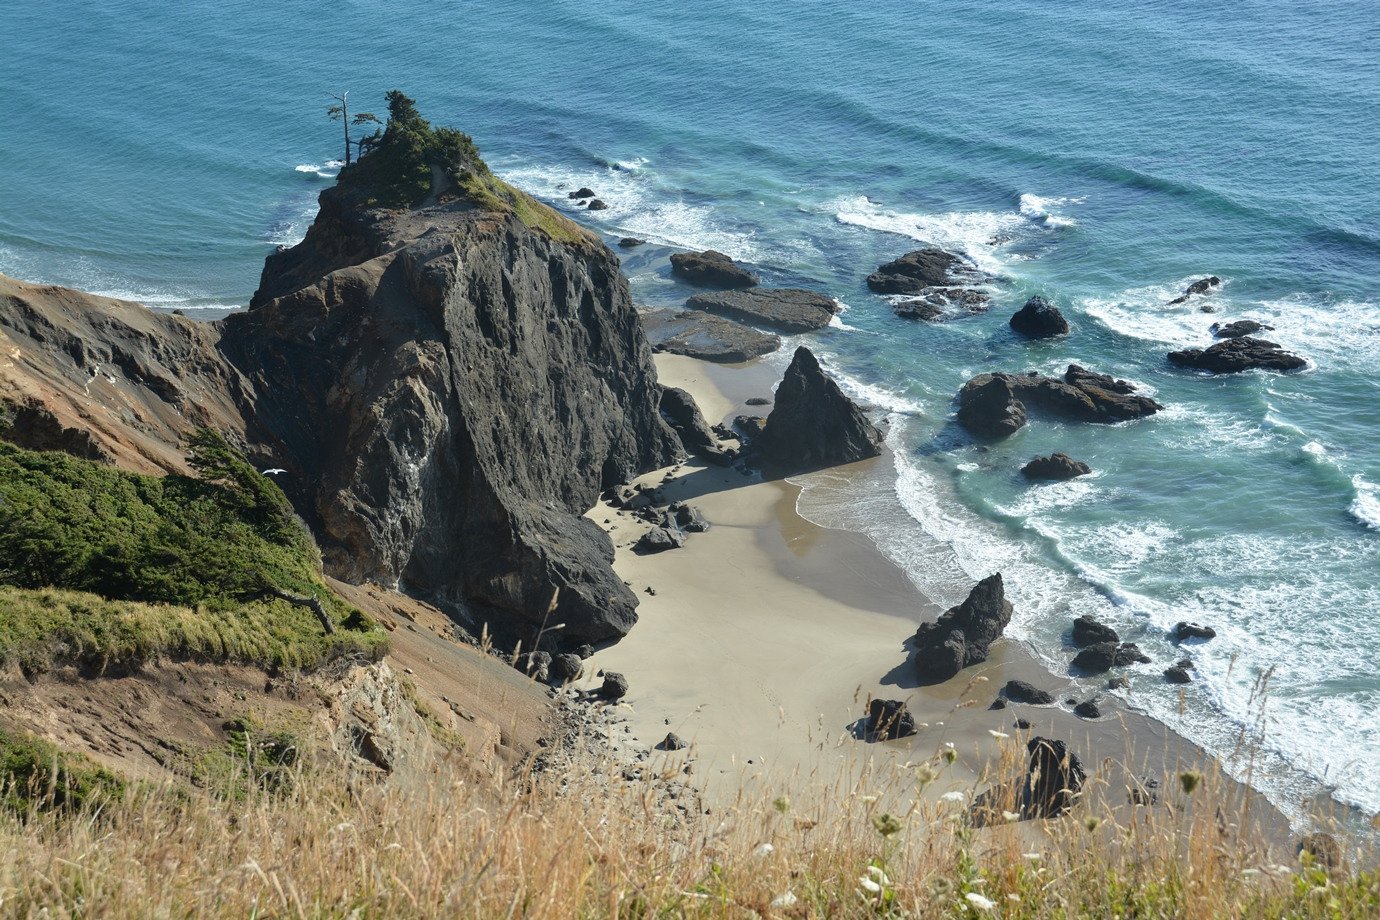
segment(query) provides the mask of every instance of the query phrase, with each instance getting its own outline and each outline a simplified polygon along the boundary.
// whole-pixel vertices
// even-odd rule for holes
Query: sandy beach
[[[936,686],[917,686],[906,645],[919,623],[942,612],[864,535],[818,526],[796,513],[797,486],[691,460],[678,467],[649,474],[639,481],[700,509],[712,529],[692,536],[682,549],[642,556],[631,548],[649,525],[601,503],[587,515],[608,530],[618,550],[614,568],[641,598],[638,625],[620,642],[595,653],[586,683],[599,668],[623,672],[632,688],[624,705],[630,730],[641,743],[655,746],[671,731],[691,745],[686,751],[654,753],[654,762],[673,770],[688,762],[709,802],[724,804],[821,783],[903,799],[916,791],[898,768],[930,761],[950,745],[958,756],[925,791],[925,796],[983,791],[1002,756],[1023,761],[1024,741],[1033,734],[1063,740],[1079,755],[1103,808],[1126,809],[1127,787],[1142,779],[1171,777],[1182,769],[1215,769],[1202,750],[1104,694],[1102,719],[1075,717],[1067,700],[1087,698],[1069,678],[1052,675],[1014,641],[998,640],[988,661]],[[748,397],[770,397],[776,371],[765,364],[717,365],[665,354],[656,356],[661,382],[692,392],[710,424],[742,414],[767,414],[770,406],[746,406]],[[922,727],[914,737],[872,744],[861,738],[857,726],[870,697],[904,700]],[[1251,800],[1242,823],[1259,824],[1276,841],[1288,839],[1288,822],[1262,796],[1224,778],[1224,789]],[[1054,693],[1060,705],[989,708],[1001,687],[1015,677]],[[1015,728],[1016,719],[1028,720],[1030,729]],[[857,465],[891,462],[886,456]]]

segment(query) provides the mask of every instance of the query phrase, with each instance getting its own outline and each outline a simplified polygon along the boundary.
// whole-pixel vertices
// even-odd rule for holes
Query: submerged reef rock
[[[990,373],[980,374],[967,382],[958,395],[958,421],[972,433],[986,437],[1005,437],[1021,427],[1027,422],[1027,405],[1069,420],[1102,423],[1112,423],[1145,417],[1161,410],[1163,406],[1148,397],[1134,395],[1134,385],[1071,364],[1062,379],[1032,373],[1026,374]]]
[[[776,351],[782,342],[779,337],[710,313],[687,310],[671,314],[660,312],[642,314],[644,328],[654,350],[720,363],[740,363]]]

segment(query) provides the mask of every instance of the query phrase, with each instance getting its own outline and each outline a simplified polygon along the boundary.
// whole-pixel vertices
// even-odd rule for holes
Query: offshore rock
[[[1071,668],[1088,674],[1099,674],[1104,673],[1114,667],[1124,667],[1137,663],[1149,663],[1150,659],[1133,643],[1119,643],[1114,640],[1094,642],[1081,649],[1071,662]]]
[[[1020,470],[1027,479],[1037,480],[1063,481],[1090,474],[1092,470],[1087,464],[1076,460],[1060,452],[1048,456],[1034,458]]]
[[[973,265],[957,255],[935,248],[927,248],[912,251],[880,267],[867,278],[869,289],[882,294],[920,294],[931,288],[952,287],[964,281],[975,281],[981,277]]]
[[[820,469],[878,456],[883,435],[841,390],[835,381],[823,372],[811,350],[801,345],[797,350],[776,392],[774,405],[763,427],[752,443],[757,460],[777,471],[799,472]]]
[[[1275,327],[1253,320],[1240,320],[1229,323],[1223,324],[1214,323],[1209,329],[1215,337],[1220,339],[1235,338],[1251,335],[1261,331],[1272,331]]]
[[[1134,394],[1135,387],[1125,381],[1088,371],[1076,365],[1070,365],[1062,379],[1032,373],[1020,375],[1004,373],[987,373],[978,375],[967,382],[959,393],[958,422],[980,436],[999,437],[1010,434],[1025,424],[1027,405],[1070,420],[1100,423],[1111,423],[1146,417],[1164,408],[1152,399]]]
[[[1184,294],[1170,301],[1168,305],[1176,305],[1186,302],[1194,295],[1204,295],[1213,291],[1221,284],[1221,279],[1215,275],[1191,283],[1187,288]]]
[[[721,363],[741,363],[777,350],[781,343],[779,337],[710,313],[689,310],[671,314],[662,312],[644,313],[642,317],[644,328],[655,350]]]
[[[1306,367],[1307,363],[1304,358],[1286,351],[1278,344],[1247,336],[1222,340],[1206,349],[1186,349],[1168,353],[1169,361],[1176,366],[1218,373],[1236,373],[1253,369],[1261,369],[1279,371],[1291,371]]]
[[[1073,620],[1072,641],[1075,647],[1081,648],[1091,645],[1104,642],[1119,643],[1120,639],[1118,634],[1113,628],[1102,623],[1092,616],[1084,615]]]
[[[1016,332],[1029,338],[1045,338],[1068,334],[1070,330],[1069,324],[1057,307],[1045,298],[1040,296],[1032,296],[1009,320],[1010,327]]]
[[[751,323],[789,334],[812,331],[827,326],[840,306],[833,298],[816,292],[802,289],[757,289],[748,290],[733,290],[695,295],[686,300],[686,310],[699,310],[741,322]]]
[[[938,683],[956,676],[963,668],[986,660],[992,642],[996,640],[1009,622],[1014,607],[1005,597],[1002,576],[998,573],[978,582],[963,603],[948,610],[933,623],[921,624],[915,635],[916,652],[915,659],[918,676],[922,683]]]
[[[1182,642],[1189,639],[1198,639],[1209,640],[1216,637],[1216,633],[1213,628],[1186,621],[1180,621],[1175,626],[1172,635],[1175,642]]]
[[[723,253],[711,249],[701,252],[675,253],[670,256],[673,274],[691,284],[722,289],[754,287],[760,283],[758,277]]]

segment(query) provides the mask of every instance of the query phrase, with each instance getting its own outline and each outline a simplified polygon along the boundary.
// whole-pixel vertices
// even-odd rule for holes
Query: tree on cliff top
[[[350,129],[351,125],[383,124],[373,113],[365,112],[356,114],[351,118],[348,108],[349,91],[345,91],[339,94],[328,94],[338,103],[327,108],[327,113],[332,121],[342,121],[344,133],[345,167],[352,163]],[[361,157],[365,151],[365,146],[377,136],[377,132],[373,136],[359,139],[358,146]]]
[[[361,140],[361,154],[358,160],[342,169],[338,181],[338,186],[361,192],[369,203],[385,207],[408,207],[418,205],[433,192],[433,167],[442,171],[451,182],[460,185],[473,176],[487,176],[488,170],[470,136],[452,128],[434,128],[418,111],[415,101],[397,89],[386,94],[389,116],[383,131]]]

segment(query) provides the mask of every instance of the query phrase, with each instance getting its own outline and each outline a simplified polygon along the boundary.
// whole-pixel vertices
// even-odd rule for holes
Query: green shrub
[[[0,806],[10,809],[25,810],[31,808],[79,811],[86,807],[119,800],[125,792],[124,782],[115,775],[80,756],[59,751],[56,747],[34,736],[14,734],[0,730]]]

